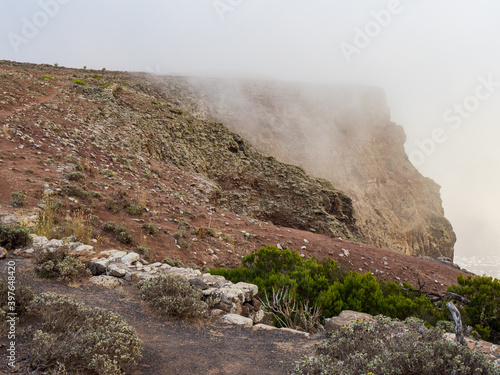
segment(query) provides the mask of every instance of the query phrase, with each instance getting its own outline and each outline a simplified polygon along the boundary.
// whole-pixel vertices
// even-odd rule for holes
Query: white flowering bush
[[[115,375],[130,371],[137,363],[141,357],[142,343],[135,331],[120,315],[100,308],[90,308],[75,298],[52,293],[43,293],[35,296],[28,309],[31,324],[27,332],[32,335],[33,343],[29,360],[31,371],[42,372],[64,368],[66,373],[77,374],[90,374]]]
[[[359,375],[363,374],[384,375],[402,374],[409,375],[441,375],[445,374],[466,375],[486,374],[491,375],[500,374],[500,370],[481,353],[472,351],[467,348],[456,343],[445,340],[438,329],[425,327],[423,321],[415,318],[410,318],[402,322],[398,320],[378,316],[375,322],[355,321],[331,334],[331,337],[318,344],[315,355],[304,358],[294,365],[293,375]]]
[[[163,315],[179,318],[190,319],[197,319],[208,315],[208,304],[201,300],[203,295],[201,291],[193,287],[183,278],[177,275],[163,275],[147,280],[142,280],[138,285],[140,293],[142,299],[148,302]]]

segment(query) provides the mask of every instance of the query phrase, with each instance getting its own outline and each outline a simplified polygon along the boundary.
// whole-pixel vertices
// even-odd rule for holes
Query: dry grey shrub
[[[35,373],[63,369],[70,374],[91,374],[118,375],[133,368],[141,357],[142,343],[138,337],[135,330],[118,314],[99,308],[88,307],[73,297],[66,296],[53,293],[43,293],[36,296],[31,303],[28,310],[30,325],[27,330],[27,334],[31,336],[33,341],[32,348],[29,358],[30,367]]]
[[[162,314],[167,316],[186,319],[198,319],[208,315],[208,304],[202,301],[203,295],[201,291],[191,286],[185,279],[180,276],[174,275],[163,275],[147,280],[142,280],[138,285],[140,293],[142,299],[148,302]]]
[[[297,301],[289,292],[288,288],[281,288],[276,291],[273,288],[271,297],[266,293],[264,297],[261,301],[264,308],[271,316],[272,319],[277,326],[295,329],[313,333],[317,332],[320,326],[320,319],[322,315],[321,309],[316,305],[312,305],[308,302]]]
[[[466,375],[486,374],[491,375],[500,374],[500,370],[481,353],[472,351],[466,347],[444,339],[440,330],[433,328],[427,329],[422,321],[415,318],[409,318],[403,322],[385,317],[377,316],[375,323],[360,321],[355,321],[333,333],[331,337],[318,344],[315,355],[304,358],[295,364],[292,375],[345,375],[378,374],[391,375],[395,374],[416,375],[441,375],[445,374]]]

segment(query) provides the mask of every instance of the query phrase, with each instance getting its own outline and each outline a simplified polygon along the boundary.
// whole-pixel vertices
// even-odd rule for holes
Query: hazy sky
[[[441,185],[446,215],[452,222],[458,237],[456,255],[475,255],[500,254],[500,241],[497,235],[500,224],[500,70],[500,2],[496,0],[395,0],[387,1],[365,0],[147,0],[142,2],[127,0],[40,0],[0,0],[0,59],[101,69],[151,71],[163,74],[177,74],[269,78],[289,80],[352,83],[375,85],[385,89],[393,120],[404,126],[407,136],[406,148],[411,159],[423,174],[432,178]]]

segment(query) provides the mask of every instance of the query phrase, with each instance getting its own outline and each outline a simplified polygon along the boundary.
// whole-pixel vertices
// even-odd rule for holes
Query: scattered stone
[[[227,323],[244,326],[247,327],[252,327],[253,325],[253,320],[249,318],[244,317],[240,315],[231,313],[223,316],[221,319]]]
[[[274,330],[278,330],[278,328],[276,327],[264,324],[257,324],[252,327],[255,330],[267,330],[269,331]]]
[[[102,276],[96,276],[89,279],[88,283],[92,285],[97,286],[108,288],[114,288],[119,287],[123,284],[122,280],[115,277],[104,275],[100,275]]]
[[[353,321],[358,320],[373,322],[374,320],[372,315],[364,313],[348,310],[343,310],[337,317],[333,317],[326,322],[324,329],[328,332],[332,332],[337,330]]]
[[[122,257],[121,260],[122,263],[131,263],[129,264],[136,262],[140,259],[140,255],[134,252],[130,252],[130,253]]]

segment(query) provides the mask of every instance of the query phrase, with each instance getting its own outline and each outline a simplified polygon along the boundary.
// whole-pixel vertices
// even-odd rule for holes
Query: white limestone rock
[[[227,323],[238,325],[246,327],[252,327],[253,323],[252,319],[247,318],[237,314],[227,314],[222,317],[222,320]]]

